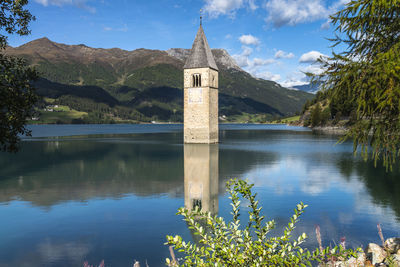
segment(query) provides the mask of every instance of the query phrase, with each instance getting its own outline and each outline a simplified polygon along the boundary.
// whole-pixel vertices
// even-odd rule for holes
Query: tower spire
[[[202,15],[203,11],[204,10],[200,9],[200,26],[202,26]]]

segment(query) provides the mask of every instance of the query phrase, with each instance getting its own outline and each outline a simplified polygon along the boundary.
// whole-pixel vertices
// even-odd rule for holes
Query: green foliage
[[[333,123],[334,125],[338,124],[342,116],[342,114],[339,110],[334,116]]]
[[[183,208],[179,209],[178,214],[183,216],[189,227],[200,238],[199,243],[186,242],[179,236],[167,236],[167,244],[172,246],[177,250],[185,254],[183,266],[307,266],[311,266],[312,261],[325,262],[328,258],[339,257],[346,258],[355,254],[350,250],[344,250],[341,246],[332,248],[318,249],[312,252],[307,249],[301,247],[307,237],[305,233],[293,239],[292,233],[297,222],[307,206],[302,203],[298,204],[294,210],[294,214],[284,231],[282,236],[269,236],[270,231],[274,229],[276,224],[274,220],[264,223],[264,218],[261,214],[262,207],[258,207],[256,195],[251,192],[252,186],[243,180],[233,179],[226,184],[230,195],[232,210],[232,221],[227,224],[223,218],[207,212],[203,212],[197,208],[191,211]],[[247,203],[249,218],[248,223],[243,227],[239,218],[241,203]],[[179,263],[167,259],[167,265],[176,267]]]
[[[7,37],[1,33],[6,32],[4,33],[11,34],[16,33],[19,35],[28,35],[30,32],[28,26],[31,20],[36,20],[25,7],[29,0],[17,0],[19,1],[11,0],[2,0],[0,2],[0,37],[0,49],[4,49],[7,44]]]
[[[25,128],[27,117],[33,116],[33,105],[37,100],[34,87],[31,85],[31,81],[37,79],[37,73],[33,68],[27,67],[24,60],[9,56],[0,53],[0,150],[14,152],[18,150],[18,144],[20,140],[19,135],[29,135],[30,131]],[[29,33],[28,24],[34,17],[24,7],[28,1],[24,0],[16,1],[6,0],[0,2],[0,32],[10,34],[16,33],[19,35],[26,35]],[[0,33],[0,51],[3,52],[7,45],[7,37]]]
[[[321,112],[321,108],[319,103],[317,103],[313,108],[310,115],[311,117],[311,125],[312,127],[319,126],[321,123],[322,116]]]
[[[331,111],[329,107],[325,107],[327,108],[324,108],[321,114],[321,120],[320,124],[323,125],[325,125],[328,121],[329,120],[331,119]]]
[[[36,74],[35,70],[26,66],[24,60],[0,54],[0,137],[0,150],[14,152],[18,150],[18,144],[20,140],[19,134],[27,134],[31,133],[25,127],[27,117],[31,117],[33,114],[33,105],[37,99],[34,88],[31,85],[31,81],[36,78]]]
[[[337,34],[333,41],[335,45],[346,45],[347,49],[338,55],[334,53],[331,58],[320,61],[325,70],[318,78],[324,81],[323,88],[327,91],[332,102],[332,109],[333,115],[340,111],[344,116],[354,111],[353,117],[355,121],[345,138],[354,138],[354,153],[360,146],[363,157],[368,158],[368,147],[372,146],[372,155],[376,162],[382,155],[386,168],[390,167],[400,155],[400,50],[400,0],[360,0],[349,2],[344,9],[338,12],[331,17],[333,24],[337,25],[336,30]],[[343,99],[347,99],[344,103]]]

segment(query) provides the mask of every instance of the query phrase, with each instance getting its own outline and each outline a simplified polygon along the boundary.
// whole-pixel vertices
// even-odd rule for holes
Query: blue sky
[[[9,36],[10,46],[18,46],[29,41],[46,36],[52,41],[69,44],[85,44],[92,47],[105,48],[117,47],[127,50],[142,48],[165,50],[172,48],[191,48],[199,23],[199,10],[203,9],[203,26],[211,48],[224,48],[233,56],[241,67],[257,77],[276,81],[285,86],[304,84],[306,80],[304,71],[318,72],[319,67],[313,63],[318,56],[331,54],[330,42],[325,39],[333,36],[333,27],[328,24],[328,16],[341,8],[349,0],[175,0],[31,0],[28,8],[37,19],[31,25],[32,34],[28,36]]]

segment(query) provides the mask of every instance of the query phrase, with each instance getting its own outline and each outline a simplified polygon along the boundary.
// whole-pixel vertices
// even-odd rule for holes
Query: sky
[[[102,48],[112,48],[116,47],[127,50],[142,48],[164,50],[171,48],[191,48],[199,25],[201,9],[203,14],[203,25],[210,47],[226,49],[230,55],[234,57],[239,66],[256,77],[275,81],[286,87],[307,84],[307,79],[304,72],[317,72],[321,70],[315,62],[318,57],[332,54],[331,42],[326,39],[334,37],[334,28],[329,22],[329,16],[342,8],[349,0],[174,0],[30,0],[27,7],[37,20],[30,24],[31,34],[27,36],[14,35],[9,37],[9,44],[15,47],[38,38],[46,37],[55,42],[69,44],[84,44],[91,47]]]

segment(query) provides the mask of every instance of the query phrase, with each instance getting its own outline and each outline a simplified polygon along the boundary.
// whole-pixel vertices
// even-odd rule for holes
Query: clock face
[[[188,91],[188,103],[191,104],[199,104],[203,103],[203,95],[202,88],[189,88]]]

